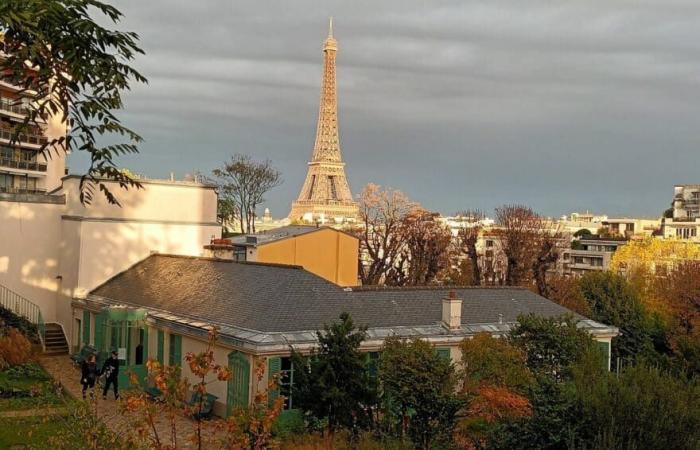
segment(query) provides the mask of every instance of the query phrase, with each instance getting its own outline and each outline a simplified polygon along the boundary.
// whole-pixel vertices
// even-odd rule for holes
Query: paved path
[[[53,378],[59,382],[76,400],[82,398],[82,387],[80,383],[80,372],[67,355],[49,357],[47,356],[41,358],[40,362]],[[122,400],[114,400],[111,390],[107,395],[107,400],[103,400],[99,391],[95,393],[97,398],[95,407],[97,414],[112,431],[118,435],[123,435],[133,429],[129,424],[134,418],[122,414],[117,403]],[[176,422],[178,449],[193,449],[197,447],[188,440],[195,429],[195,421],[182,415],[178,415]],[[169,442],[171,430],[170,422],[163,413],[156,421],[156,429],[162,440],[165,436],[165,443]],[[208,422],[202,422],[205,428],[211,426]],[[206,435],[211,433],[202,433]]]

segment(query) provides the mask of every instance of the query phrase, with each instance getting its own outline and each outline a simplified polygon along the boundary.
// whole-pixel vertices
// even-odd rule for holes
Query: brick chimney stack
[[[461,326],[461,321],[462,299],[457,297],[455,290],[450,290],[447,297],[442,299],[442,323],[450,330],[458,330]]]

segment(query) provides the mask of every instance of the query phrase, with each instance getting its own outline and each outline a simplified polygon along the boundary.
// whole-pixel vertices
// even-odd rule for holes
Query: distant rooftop
[[[189,179],[180,180],[172,179],[164,179],[150,178],[144,175],[136,174],[130,174],[133,176],[134,180],[142,184],[152,184],[169,185],[184,186],[208,188],[213,189],[217,187],[214,184],[206,182],[206,180],[196,177]],[[63,177],[62,180],[73,179],[80,179],[81,175],[70,174]],[[98,178],[98,180],[108,182],[113,182],[115,181],[107,178]]]
[[[319,227],[311,225],[289,225],[264,231],[254,234],[242,235],[230,238],[234,245],[239,245],[252,246],[269,243],[289,238],[311,233],[326,229],[330,229],[336,231],[340,231],[329,227]],[[253,237],[256,239],[248,239]]]
[[[588,236],[582,236],[579,240],[580,242],[589,241],[599,241],[620,242],[627,242],[628,240],[627,238],[623,237],[602,237],[598,235],[590,235]]]

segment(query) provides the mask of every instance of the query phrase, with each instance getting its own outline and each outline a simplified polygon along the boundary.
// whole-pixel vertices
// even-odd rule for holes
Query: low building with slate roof
[[[227,260],[297,265],[329,281],[342,286],[355,286],[359,284],[358,275],[358,261],[359,241],[357,237],[347,232],[329,227],[294,225],[290,225],[252,234],[217,240],[206,246],[204,255]]]
[[[422,338],[434,344],[437,352],[458,362],[461,357],[458,344],[464,339],[484,331],[499,336],[507,332],[521,314],[555,317],[573,312],[526,289],[513,287],[465,287],[452,289],[429,287],[402,288],[364,287],[341,287],[297,266],[154,254],[91,291],[86,298],[73,300],[74,316],[83,320],[83,344],[93,344],[101,353],[117,347],[125,365],[138,373],[145,371],[145,360],[154,358],[165,364],[181,364],[184,353],[203,351],[209,330],[213,325],[220,331],[214,358],[220,363],[228,361],[237,382],[213,382],[211,392],[218,397],[217,412],[222,415],[236,406],[248,405],[258,386],[252,380],[256,358],[266,358],[268,377],[281,372],[281,390],[286,394],[293,379],[289,356],[291,346],[300,351],[308,351],[316,345],[316,331],[338,318],[343,311],[349,313],[357,325],[367,325],[369,336],[361,348],[375,358],[385,338],[393,335]],[[617,329],[574,314],[585,329],[609,351],[611,338],[618,334]],[[287,399],[286,408],[293,408],[293,399]],[[190,376],[188,368],[183,366],[183,373]]]

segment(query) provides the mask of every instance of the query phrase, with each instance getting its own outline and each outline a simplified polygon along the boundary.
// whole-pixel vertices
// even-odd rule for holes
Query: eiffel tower
[[[324,64],[316,138],[312,158],[308,165],[308,172],[297,201],[293,201],[289,219],[308,222],[341,223],[355,220],[358,213],[358,207],[352,196],[346,176],[340,150],[337,113],[336,68],[335,62],[337,50],[337,42],[333,35],[333,23],[331,17],[328,36],[323,44]]]

